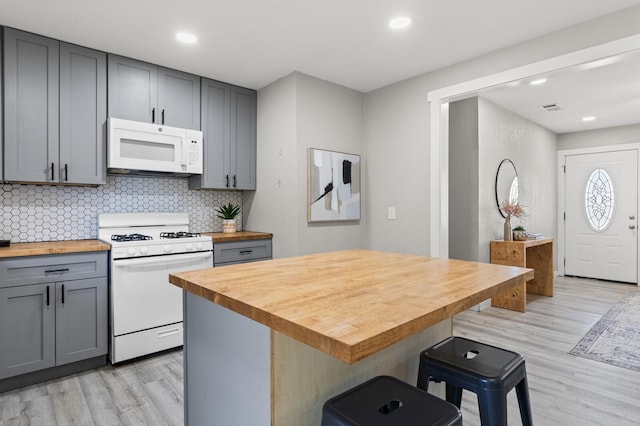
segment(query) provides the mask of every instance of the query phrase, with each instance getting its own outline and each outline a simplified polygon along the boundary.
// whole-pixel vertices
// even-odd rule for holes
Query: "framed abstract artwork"
[[[356,221],[361,219],[361,179],[360,174],[361,164],[359,155],[309,148],[308,153],[308,201],[307,218],[308,222],[347,221]]]

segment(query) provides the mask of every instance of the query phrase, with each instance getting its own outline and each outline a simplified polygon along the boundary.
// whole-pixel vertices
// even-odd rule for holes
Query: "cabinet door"
[[[158,122],[157,99],[157,66],[151,64],[113,55],[108,55],[108,113],[110,117],[153,123]]]
[[[53,284],[38,284],[34,285],[6,288],[0,289],[0,379],[18,375],[54,366],[55,362],[55,310],[54,295],[55,289]]]
[[[202,103],[201,107],[203,139],[204,167],[202,176],[191,176],[190,181],[190,189],[230,189],[231,178],[229,170],[225,168],[227,162],[224,158],[229,158],[230,141],[229,128],[231,94],[229,85],[215,81],[202,79]]]
[[[107,92],[106,81],[106,54],[61,42],[60,47],[60,182],[87,184],[106,184],[106,164],[105,160],[106,144],[106,96]]]
[[[248,89],[233,87],[231,90],[231,102],[230,155],[229,159],[230,163],[229,169],[232,176],[232,188],[240,190],[256,190],[256,104],[257,96],[255,91]]]
[[[89,279],[56,283],[56,365],[61,365],[97,356],[107,354],[107,278],[101,278]]]
[[[58,41],[11,29],[4,28],[4,66],[5,158],[5,180],[14,181],[47,182],[58,181],[58,68]]]
[[[163,68],[159,68],[158,75],[158,103],[159,117],[156,122],[166,125],[176,127],[200,130],[200,77],[171,69]]]

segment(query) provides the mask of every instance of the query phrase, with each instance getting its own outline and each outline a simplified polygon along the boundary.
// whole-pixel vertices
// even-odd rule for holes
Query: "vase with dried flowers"
[[[513,237],[511,224],[510,220],[512,216],[518,218],[524,216],[524,211],[522,207],[517,203],[511,203],[508,201],[504,201],[501,205],[502,212],[506,215],[505,219],[504,228],[504,241],[513,241]]]

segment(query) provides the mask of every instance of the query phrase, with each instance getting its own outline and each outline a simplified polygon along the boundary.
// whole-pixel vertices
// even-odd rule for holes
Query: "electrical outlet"
[[[393,220],[397,219],[396,218],[396,212],[395,207],[389,207],[388,210],[388,219]]]

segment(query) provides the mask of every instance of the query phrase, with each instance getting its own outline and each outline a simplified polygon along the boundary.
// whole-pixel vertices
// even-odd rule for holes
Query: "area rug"
[[[626,295],[605,315],[600,319],[569,353],[575,355],[637,371],[640,371],[640,293],[634,292]]]

